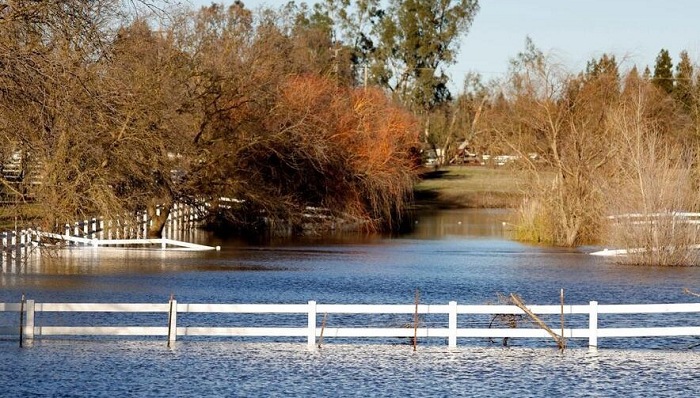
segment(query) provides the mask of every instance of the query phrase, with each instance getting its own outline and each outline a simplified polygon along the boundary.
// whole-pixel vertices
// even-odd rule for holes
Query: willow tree
[[[267,9],[255,14],[238,4],[227,7],[212,5],[196,12],[190,25],[182,25],[177,35],[192,56],[193,68],[191,109],[198,123],[190,139],[192,150],[182,186],[191,194],[209,198],[212,205],[212,221],[248,228],[257,226],[264,218],[270,223],[284,223],[296,230],[305,222],[308,207],[324,208],[340,218],[353,219],[375,228],[390,220],[405,203],[413,171],[402,158],[408,159],[409,148],[401,147],[399,156],[387,151],[386,158],[371,160],[388,166],[375,168],[378,177],[368,170],[356,172],[349,157],[356,155],[353,144],[360,136],[356,127],[381,115],[380,111],[361,119],[353,114],[353,90],[349,87],[348,66],[333,49],[330,33],[303,10],[287,7],[279,11]],[[386,143],[378,130],[368,130],[365,136],[374,138],[372,145],[383,149]],[[402,135],[410,136],[412,124],[395,124]],[[410,178],[394,179],[392,173]],[[339,139],[343,136],[353,137],[345,142]],[[236,199],[221,202],[219,198]],[[309,41],[309,35],[319,40]]]
[[[159,104],[172,104],[173,93],[165,93],[163,62],[157,58],[169,58],[163,39],[137,23],[117,34],[115,30],[134,9],[135,5],[154,6],[156,2],[124,2],[116,0],[94,1],[10,1],[0,12],[0,114],[0,134],[5,148],[27,160],[23,183],[28,188],[19,190],[20,201],[33,200],[32,211],[36,223],[47,229],[55,228],[57,224],[88,216],[116,216],[126,211],[141,210],[156,199],[161,202],[161,181],[171,168],[161,160],[166,157],[161,128],[168,123]],[[160,72],[161,78],[152,78]]]
[[[138,20],[119,30],[110,50],[110,60],[99,65],[102,76],[100,80],[103,96],[108,108],[104,112],[109,116],[112,126],[104,137],[93,144],[100,143],[103,148],[100,167],[108,174],[110,182],[124,209],[132,212],[146,210],[151,221],[148,234],[158,238],[174,201],[187,201],[191,199],[182,185],[178,174],[186,171],[182,158],[191,152],[189,139],[196,128],[196,119],[188,109],[191,100],[188,86],[192,73],[190,57],[177,47],[171,33],[153,31],[143,20]]]

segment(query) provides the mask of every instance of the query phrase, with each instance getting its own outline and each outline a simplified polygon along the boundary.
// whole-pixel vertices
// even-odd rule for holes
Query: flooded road
[[[517,293],[530,304],[559,304],[559,289],[565,289],[567,303],[584,304],[596,299],[600,304],[697,302],[683,292],[683,288],[700,288],[700,268],[657,268],[613,265],[587,253],[598,248],[562,249],[526,245],[509,240],[503,224],[508,214],[498,210],[452,210],[418,215],[414,231],[402,236],[355,235],[273,241],[255,245],[199,233],[191,240],[222,247],[221,252],[187,252],[102,249],[74,249],[54,258],[46,256],[15,269],[5,268],[0,276],[0,302],[17,302],[22,293],[39,302],[166,302],[172,292],[181,303],[305,303],[311,299],[321,303],[367,303],[412,304],[417,289],[423,304],[445,304],[452,299],[460,304],[496,303],[499,294]],[[623,393],[633,396],[673,396],[672,392],[692,393],[700,390],[689,376],[698,370],[696,339],[600,340],[601,352],[592,358],[580,344],[561,355],[549,343],[534,345],[515,339],[509,348],[500,348],[500,342],[475,341],[449,352],[444,345],[426,345],[414,354],[404,342],[351,345],[329,343],[318,353],[307,353],[304,342],[184,341],[168,350],[163,342],[77,339],[37,341],[31,348],[20,350],[14,341],[0,339],[0,381],[9,395],[87,396],[126,395],[142,396],[203,395],[246,396],[477,396],[613,396]]]

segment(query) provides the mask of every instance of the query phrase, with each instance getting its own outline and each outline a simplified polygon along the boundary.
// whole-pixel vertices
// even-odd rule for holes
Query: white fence
[[[698,227],[700,227],[700,213],[688,212],[677,212],[646,213],[632,213],[608,216],[607,219],[614,223],[613,225],[628,231],[632,228],[643,226],[652,226],[656,227],[661,226],[671,227],[671,231],[693,231],[697,240]],[[608,249],[592,252],[590,255],[606,257],[625,256],[629,254],[636,254],[643,253],[648,249],[639,247],[641,248],[621,249]],[[687,249],[696,250],[700,250],[700,243],[685,246]],[[690,226],[690,228],[680,228]]]
[[[91,240],[138,239],[146,239],[149,226],[153,223],[146,212],[142,211],[135,214],[112,220],[108,220],[101,218],[94,218],[64,225],[63,235]],[[163,236],[174,236],[181,232],[195,227],[199,221],[204,211],[204,207],[181,204],[175,203],[172,207],[163,230]],[[157,215],[160,215],[160,209],[157,209]]]
[[[51,233],[29,229],[0,232],[0,264],[4,272],[7,267],[19,267],[40,243],[43,237],[63,241],[65,245],[94,246],[119,245],[158,245],[162,247],[173,246],[189,250],[211,250],[216,248],[179,241],[198,225],[205,210],[204,206],[195,206],[175,203],[172,207],[163,230],[163,239],[147,239],[148,228],[152,222],[145,211],[112,220],[107,220],[103,218],[94,218],[64,225],[60,234]]]
[[[461,321],[463,326],[469,318],[480,316],[523,315],[524,311],[513,305],[458,305],[454,300],[445,305],[405,305],[319,304],[312,300],[305,304],[185,304],[172,300],[167,303],[155,304],[109,303],[35,303],[32,299],[17,303],[0,303],[0,313],[19,312],[20,322],[14,327],[0,327],[0,335],[19,335],[20,345],[23,340],[55,336],[164,336],[169,343],[186,336],[212,336],[305,337],[309,348],[313,349],[320,340],[338,338],[445,338],[450,348],[457,347],[457,338],[550,338],[549,334],[541,328],[477,327],[459,327]],[[700,336],[700,327],[689,325],[657,327],[644,325],[645,321],[638,319],[634,322],[643,324],[632,327],[599,327],[599,315],[613,315],[681,313],[691,314],[693,319],[700,310],[700,303],[615,305],[599,305],[595,300],[586,305],[534,305],[527,308],[539,316],[556,315],[557,320],[563,312],[567,323],[578,327],[551,326],[567,339],[587,339],[590,349],[596,349],[600,338]],[[109,326],[40,325],[36,320],[39,313],[93,313],[88,319],[94,323],[96,313],[133,313],[162,313],[161,325],[127,326],[110,324]],[[253,314],[265,316],[276,314],[295,314],[306,321],[298,326],[231,327],[219,326],[178,326],[178,317],[185,314],[217,314],[216,323],[220,323],[223,314]],[[333,318],[345,314],[418,314],[442,317],[444,322],[437,326],[426,326],[419,323],[401,327],[354,327],[333,326]],[[119,321],[129,318],[120,316]]]

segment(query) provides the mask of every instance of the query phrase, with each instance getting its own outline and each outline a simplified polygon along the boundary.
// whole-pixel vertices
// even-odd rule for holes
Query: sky
[[[590,59],[599,57],[605,53],[614,55],[625,71],[635,65],[641,70],[648,65],[652,71],[656,56],[662,48],[668,49],[675,64],[682,50],[687,50],[692,61],[700,62],[700,0],[479,0],[480,9],[469,32],[461,41],[457,64],[448,69],[455,88],[459,89],[467,72],[479,72],[486,81],[503,77],[508,70],[509,61],[524,49],[526,37],[530,37],[536,46],[554,61],[574,73],[583,70]],[[277,7],[285,4],[287,0],[242,0],[247,7],[253,9],[263,5]],[[190,0],[195,7],[210,4],[208,0]],[[218,3],[230,4],[233,0],[219,1]]]

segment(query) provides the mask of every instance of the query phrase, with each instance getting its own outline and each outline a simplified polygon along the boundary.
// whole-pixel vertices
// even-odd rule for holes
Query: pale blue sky
[[[636,64],[641,70],[648,64],[652,69],[656,57],[662,48],[668,49],[675,63],[681,50],[688,50],[692,61],[700,61],[700,0],[481,0],[479,12],[469,33],[462,41],[458,64],[449,69],[455,86],[461,87],[464,76],[469,70],[481,73],[486,80],[503,76],[508,68],[509,60],[523,50],[526,36],[530,36],[537,47],[573,72],[584,69],[587,61],[604,53],[614,54],[625,70]],[[288,1],[260,0],[243,0],[247,7],[253,9],[261,5],[276,7],[283,5]],[[190,0],[196,7],[212,3],[205,0]],[[218,1],[229,5],[233,0]]]

